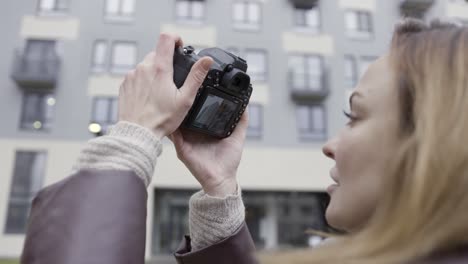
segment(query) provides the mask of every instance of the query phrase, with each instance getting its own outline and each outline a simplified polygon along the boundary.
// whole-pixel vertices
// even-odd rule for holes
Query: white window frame
[[[118,97],[112,97],[98,96],[93,98],[93,103],[90,123],[99,124],[101,128],[100,135],[108,132],[110,126],[115,124],[118,120]],[[97,109],[99,103],[105,103],[105,111],[107,112],[104,119],[97,117]]]
[[[252,30],[256,31],[261,28],[262,20],[262,7],[263,7],[261,2],[256,0],[235,0],[232,4],[232,22],[234,29],[243,30]],[[243,9],[242,18],[238,19],[236,14],[237,8]],[[256,15],[258,19],[256,21],[254,13],[257,7],[257,11]]]
[[[109,51],[109,44],[107,40],[103,40],[99,39],[101,40],[96,40],[93,45],[92,55],[91,62],[91,71],[94,73],[102,73],[107,71],[108,67],[109,55],[108,57]],[[99,58],[97,58],[99,52],[99,48],[103,49],[102,54],[103,57],[101,62]]]
[[[136,2],[138,0],[106,0],[105,3],[104,12],[104,16],[107,21],[128,22],[130,22],[134,20],[135,16]],[[115,1],[117,5],[117,9],[115,10],[110,10],[111,5],[112,1]],[[129,12],[124,9],[126,8],[130,8]]]
[[[175,20],[180,23],[185,23],[198,25],[203,23],[205,19],[206,11],[206,4],[205,0],[176,0],[175,3],[175,10],[174,12],[175,16]],[[195,11],[194,5],[200,5],[201,9],[201,14],[202,15],[198,16],[194,14],[194,9]],[[181,6],[182,5],[186,5],[187,10],[184,10],[188,13],[185,15],[183,15],[179,13]]]
[[[114,41],[112,44],[111,48],[110,57],[110,71],[112,74],[123,75],[127,73],[131,70],[135,68],[137,60],[138,53],[137,44],[136,42],[126,41]],[[127,64],[118,64],[116,60],[120,59],[116,57],[116,49],[120,46],[125,46],[133,48],[134,56],[131,63]]]
[[[53,93],[46,93],[25,91],[23,94],[22,110],[21,114],[20,127],[21,130],[28,130],[47,131],[51,129],[55,112],[55,106],[56,100]],[[30,109],[32,103],[36,104]]]
[[[69,13],[70,3],[71,0],[38,0],[38,4],[37,9],[39,14],[48,15],[61,14]],[[46,4],[51,4],[51,6],[46,6]]]
[[[322,24],[321,21],[321,12],[319,7],[317,4],[317,6],[310,8],[303,8],[295,7],[294,10],[294,22],[293,20],[294,28],[295,30],[300,32],[311,33],[315,34],[320,33]],[[313,25],[310,20],[310,16],[312,16],[312,12],[316,12],[316,25]],[[299,23],[299,21],[305,22],[303,23]]]
[[[251,82],[267,82],[268,80],[268,54],[267,50],[255,48],[248,48],[241,50],[235,47],[229,47],[225,50],[247,61],[248,66],[247,70],[247,74],[251,77]],[[264,66],[263,72],[261,71],[255,72],[251,72],[251,68],[247,57],[249,53],[253,53],[262,54],[264,57],[264,63],[263,68]]]
[[[312,105],[298,105],[296,109],[296,115],[297,129],[300,141],[321,141],[326,140],[327,136],[327,113],[324,105],[320,104],[314,104]],[[315,127],[314,118],[314,110],[320,110],[322,115],[322,119],[323,123],[321,125],[322,129]],[[305,129],[302,128],[299,118],[300,113],[299,112],[304,110],[307,111],[308,119],[307,128]]]
[[[251,77],[251,81],[254,82],[266,82],[268,79],[268,61],[267,54],[266,50],[258,49],[247,49],[243,52],[244,57],[240,56],[246,59],[246,60],[249,65],[249,59],[248,61],[249,54],[263,56],[263,65],[259,68],[263,67],[263,69],[261,69],[255,72],[251,72],[253,68],[249,66],[247,69],[247,74]]]
[[[345,28],[346,34],[349,38],[353,39],[364,40],[370,40],[373,36],[373,30],[374,26],[373,25],[374,21],[373,20],[373,16],[372,12],[364,10],[345,10]],[[355,20],[356,25],[352,25],[349,23],[351,18]],[[354,16],[354,18],[351,17]]]
[[[22,151],[17,150],[15,156],[14,170],[11,181],[8,205],[8,209],[5,224],[4,234],[24,234],[26,230],[27,220],[31,204],[34,197],[42,187],[47,164],[47,153],[44,151]],[[17,213],[18,206],[24,210],[21,214],[25,216],[24,222],[24,226],[20,228],[16,227],[18,223],[13,220],[19,220],[10,218],[15,211]],[[23,183],[20,178],[25,176],[29,178],[30,184],[26,189],[25,186],[17,186],[17,184]],[[25,172],[25,165],[31,167],[28,167],[27,175],[19,175]],[[21,156],[25,159],[21,163],[20,158]],[[33,158],[31,162],[30,158],[32,154]]]
[[[288,58],[288,78],[290,86],[295,90],[300,91],[322,91],[325,87],[325,69],[324,60],[321,55],[311,54],[290,54]],[[296,58],[302,61],[302,68],[296,68],[291,62]],[[319,68],[311,68],[312,60],[318,60]],[[320,82],[319,83],[318,87],[314,87],[311,83],[317,82],[316,81]]]

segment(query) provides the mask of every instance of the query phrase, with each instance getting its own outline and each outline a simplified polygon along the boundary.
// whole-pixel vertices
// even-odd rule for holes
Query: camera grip
[[[184,54],[184,51],[182,47],[179,47],[175,49],[173,60],[173,67],[174,71],[173,76],[173,80],[177,88],[180,88],[184,83],[192,67],[199,58],[194,54]]]

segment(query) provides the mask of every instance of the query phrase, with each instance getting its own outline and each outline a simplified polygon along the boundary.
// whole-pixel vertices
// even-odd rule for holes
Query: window
[[[105,13],[105,17],[106,19],[115,20],[131,20],[134,18],[135,6],[135,0],[106,0]]]
[[[57,53],[57,45],[56,41],[50,40],[28,39],[25,48],[23,57],[20,62],[21,71],[26,74],[32,77],[54,78],[56,78],[58,74],[58,65],[59,61]]]
[[[5,233],[10,234],[18,234],[25,233],[26,225],[29,213],[31,202],[33,198],[42,186],[44,175],[47,154],[44,152],[17,151],[16,154],[13,177],[10,191],[7,217],[5,229]]]
[[[326,121],[325,110],[322,105],[300,105],[297,109],[297,118],[298,130],[300,139],[305,140],[322,140],[326,139]]]
[[[158,189],[154,191],[154,208],[156,208],[153,220],[153,231],[152,252],[154,255],[159,254],[169,254],[175,251],[180,243],[180,238],[189,232],[188,227],[189,207],[188,209],[189,200],[194,191],[193,190]]]
[[[205,2],[202,0],[177,0],[176,3],[176,19],[181,22],[202,22],[204,16]]]
[[[298,29],[310,31],[315,33],[319,32],[320,26],[320,19],[319,10],[318,6],[316,6],[312,8],[300,8],[296,7],[294,11],[294,24]]]
[[[263,109],[262,105],[253,103],[250,103],[248,106],[249,119],[249,123],[247,131],[247,137],[261,137],[262,133],[262,126],[263,128],[262,121],[262,115]]]
[[[371,13],[366,11],[358,11],[354,10],[354,11],[349,10],[345,12],[345,26],[348,37],[358,39],[370,39],[372,35],[372,24]]]
[[[136,61],[136,44],[129,42],[115,42],[112,47],[111,68],[111,73],[121,74],[125,74],[129,71],[135,67]]]
[[[357,64],[355,58],[351,56],[345,56],[344,59],[344,70],[345,84],[345,88],[349,89],[353,89],[356,86],[357,82]]]
[[[265,50],[253,49],[248,49],[242,51],[233,47],[229,47],[225,49],[234,55],[246,60],[248,65],[247,73],[251,78],[252,83],[256,81],[258,82],[262,82],[267,80],[267,53]]]
[[[41,71],[44,73],[49,71],[51,66],[52,66],[50,62],[55,60],[58,56],[56,47],[57,45],[56,41],[51,40],[27,39],[26,46],[24,56],[25,60],[30,64],[25,66],[32,70],[37,71]]]
[[[255,1],[235,1],[233,4],[233,24],[235,28],[240,29],[247,29],[256,30],[260,28],[261,16],[261,7],[259,2]]]
[[[55,99],[53,95],[48,93],[30,92],[25,92],[23,95],[23,104],[21,118],[20,128],[23,129],[46,130],[51,128],[52,121],[55,107]]]
[[[137,52],[136,43],[132,42],[125,42],[117,41],[112,44],[112,51],[110,55],[111,63],[109,70],[109,62],[108,42],[104,40],[97,40],[94,44],[91,61],[91,71],[95,73],[100,73],[109,71],[115,74],[125,74],[134,68],[136,63],[136,54]]]
[[[247,74],[251,77],[252,81],[266,81],[267,77],[267,69],[266,56],[266,52],[261,50],[247,50],[245,53],[245,58],[248,64]]]
[[[93,73],[94,72],[102,72],[106,71],[107,61],[107,52],[108,46],[107,41],[99,40],[95,42],[93,50],[92,65],[91,65]]]
[[[322,57],[314,55],[291,55],[288,62],[289,72],[289,80],[291,85],[293,89],[298,90],[308,90],[319,91],[324,89],[323,80],[324,75]]]
[[[324,214],[325,214],[325,209],[323,205],[328,199],[326,194],[306,192],[302,193],[294,192],[289,193],[279,193],[275,195],[276,200],[278,224],[278,243],[279,247],[305,247],[310,246],[312,236],[306,233],[307,230],[326,230],[327,226]]]
[[[65,12],[68,10],[69,6],[69,0],[39,0],[39,11],[43,13],[56,13]]]
[[[106,134],[110,126],[115,124],[118,120],[118,98],[114,97],[97,97],[94,98],[92,114],[91,123],[98,125],[98,129],[94,132],[99,135]]]

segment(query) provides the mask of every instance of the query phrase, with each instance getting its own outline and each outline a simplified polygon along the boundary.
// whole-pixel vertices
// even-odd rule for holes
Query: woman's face
[[[329,140],[323,148],[323,153],[337,162],[329,174],[337,184],[330,186],[327,190],[331,197],[330,203],[326,212],[326,218],[330,225],[336,228],[352,232],[363,226],[371,216],[377,205],[381,191],[385,166],[390,158],[395,152],[395,147],[398,143],[397,135],[399,123],[399,115],[395,74],[390,65],[388,55],[380,58],[371,65],[360,81],[350,98],[350,105],[349,122],[336,137]]]

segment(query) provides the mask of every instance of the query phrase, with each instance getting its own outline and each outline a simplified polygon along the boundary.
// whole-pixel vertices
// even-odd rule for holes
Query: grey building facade
[[[117,119],[117,99],[119,86],[125,75],[155,47],[159,33],[165,31],[179,34],[186,44],[199,49],[215,46],[228,50],[248,60],[254,90],[249,108],[250,122],[246,148],[239,174],[247,209],[247,222],[259,248],[271,249],[309,245],[312,239],[303,232],[308,228],[319,229],[326,228],[323,212],[327,198],[325,188],[331,182],[328,172],[334,163],[321,155],[321,147],[326,140],[338,132],[345,122],[342,110],[347,107],[347,97],[368,65],[388,49],[394,23],[404,14],[428,19],[432,17],[448,17],[464,23],[468,20],[468,3],[463,0],[411,1],[353,0],[119,0],[20,0],[5,2],[1,12],[0,30],[2,34],[0,71],[0,257],[18,257],[21,252],[27,216],[32,197],[42,187],[62,179],[69,174],[80,149],[87,140],[105,133]],[[165,142],[164,150],[149,190],[147,248],[147,257],[170,253],[187,230],[188,197],[200,187],[175,156],[175,152],[170,142]]]

